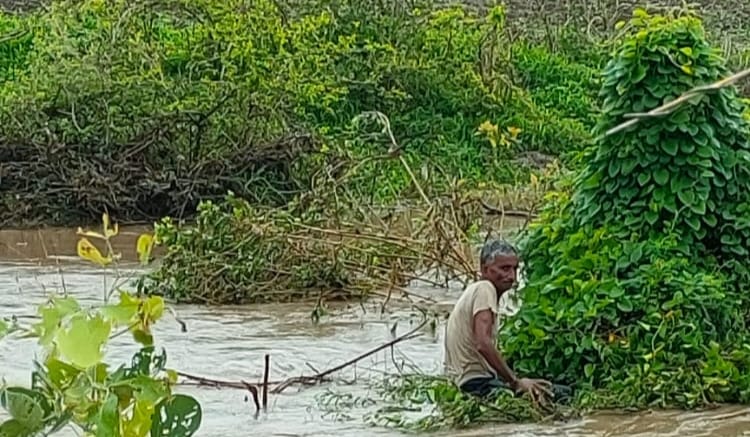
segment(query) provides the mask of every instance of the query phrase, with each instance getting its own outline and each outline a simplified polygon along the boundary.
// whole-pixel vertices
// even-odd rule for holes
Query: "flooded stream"
[[[215,307],[180,305],[175,307],[179,317],[187,323],[187,333],[168,315],[155,327],[155,339],[167,349],[169,367],[188,373],[225,380],[257,382],[262,378],[264,354],[271,355],[271,379],[281,379],[331,367],[392,339],[391,327],[396,323],[398,335],[407,332],[416,321],[408,309],[391,308],[391,312],[380,315],[378,302],[363,308],[358,305],[336,307],[316,325],[310,319],[310,304]],[[316,397],[328,389],[366,396],[368,376],[396,371],[390,351],[386,350],[364,360],[355,368],[347,369],[336,375],[334,382],[314,387],[291,387],[281,394],[271,395],[267,411],[255,417],[253,403],[245,401],[245,391],[196,387],[179,387],[197,398],[203,407],[203,421],[198,437],[235,437],[253,435],[278,436],[398,436],[400,432],[366,426],[358,412],[352,414],[353,420],[337,421],[318,410]],[[50,291],[66,291],[84,303],[93,305],[101,303],[103,278],[101,270],[74,260],[76,231],[68,230],[55,234],[31,232],[23,234],[0,230],[0,246],[6,245],[0,265],[0,317],[15,315],[27,322]],[[750,435],[750,408],[727,407],[703,412],[659,412],[628,415],[601,415],[554,425],[501,425],[434,435],[497,436],[729,436]],[[5,339],[0,342],[0,377],[12,384],[29,385],[31,364],[38,350],[34,340]],[[426,329],[423,336],[395,346],[395,361],[406,360],[427,373],[440,370],[442,325],[434,333]],[[126,339],[118,338],[112,341],[107,360],[114,363],[127,362],[137,348]],[[429,294],[438,301],[451,303],[456,300],[461,290],[420,289],[420,294]],[[134,230],[121,244],[124,255],[132,251],[127,239],[137,235]],[[120,274],[135,275],[140,271],[126,264]],[[47,241],[45,251],[38,248],[40,241]],[[75,436],[67,428],[60,436]]]

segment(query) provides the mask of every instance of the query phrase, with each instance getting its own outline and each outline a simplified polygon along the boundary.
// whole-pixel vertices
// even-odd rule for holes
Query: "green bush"
[[[694,406],[717,402],[750,402],[750,340],[748,336],[748,271],[744,265],[750,244],[750,152],[747,120],[742,117],[744,107],[732,87],[694,97],[670,114],[644,118],[638,125],[600,140],[585,156],[583,170],[551,198],[540,220],[530,229],[522,248],[528,276],[520,312],[505,320],[498,341],[519,372],[573,385],[581,390],[580,404],[599,407]],[[600,95],[603,111],[595,132],[597,136],[622,121],[626,114],[646,112],[692,88],[722,79],[727,73],[721,57],[706,41],[701,23],[696,17],[652,17],[637,9],[628,34],[605,69]]]
[[[228,190],[259,203],[281,204],[308,187],[309,176],[319,170],[321,149],[334,159],[355,159],[384,151],[382,144],[356,131],[352,120],[362,112],[377,110],[389,116],[395,135],[413,166],[430,165],[450,176],[474,182],[490,179],[508,183],[526,171],[510,162],[516,152],[534,150],[556,153],[581,148],[589,134],[576,118],[585,112],[576,87],[571,98],[551,82],[574,83],[591,74],[576,66],[568,69],[563,60],[535,52],[532,70],[543,70],[539,62],[555,62],[557,73],[543,84],[529,83],[529,90],[512,82],[513,61],[508,57],[514,43],[507,37],[503,8],[492,8],[486,16],[425,1],[407,10],[400,2],[326,1],[307,2],[287,10],[273,0],[128,1],[56,1],[49,9],[21,17],[1,17],[0,30],[29,29],[28,35],[0,44],[0,70],[4,81],[0,96],[0,154],[3,162],[13,162],[2,177],[2,224],[40,219],[54,223],[74,223],[97,217],[103,208],[122,221],[152,219],[167,215],[189,215],[201,200],[219,200]],[[372,194],[382,201],[408,195],[409,178],[396,163],[363,168]],[[522,129],[520,140],[511,147],[494,148],[475,131],[484,121]],[[557,104],[573,106],[548,109]]]

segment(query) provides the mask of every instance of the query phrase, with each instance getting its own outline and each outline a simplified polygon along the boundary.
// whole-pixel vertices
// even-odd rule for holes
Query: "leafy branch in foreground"
[[[51,434],[70,424],[82,429],[86,434],[99,437],[140,436],[191,436],[199,429],[203,413],[198,402],[190,396],[172,393],[172,387],[177,381],[177,372],[166,368],[166,351],[156,352],[151,328],[163,315],[165,304],[161,297],[138,298],[122,291],[117,303],[109,303],[97,308],[83,308],[74,297],[53,295],[38,308],[39,321],[27,328],[17,327],[13,330],[22,338],[36,338],[46,354],[41,361],[35,361],[30,388],[7,386],[0,387],[0,404],[12,417],[0,425],[0,437],[27,437]],[[104,360],[106,347],[111,339],[128,334],[141,346],[129,364],[123,364],[115,369]],[[84,238],[78,244],[80,256],[101,264],[108,264],[113,258],[103,255]],[[108,215],[103,220],[105,235],[110,236]],[[0,335],[9,328],[2,323]]]

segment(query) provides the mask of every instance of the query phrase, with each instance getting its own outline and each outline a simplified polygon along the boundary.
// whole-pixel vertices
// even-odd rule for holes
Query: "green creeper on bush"
[[[604,111],[593,133],[602,139],[586,153],[584,169],[551,198],[540,220],[528,230],[522,249],[528,275],[520,311],[506,320],[499,335],[501,345],[517,371],[577,386],[579,405],[600,407],[695,406],[718,402],[749,402],[750,394],[750,343],[746,324],[748,313],[748,271],[744,266],[750,241],[750,163],[748,122],[743,116],[744,106],[733,89],[728,88],[698,96],[668,115],[645,118],[636,126],[610,136],[601,135],[631,114],[649,111],[695,87],[715,82],[727,74],[722,59],[706,40],[700,20],[688,15],[677,17],[651,16],[639,9],[630,22],[631,30],[605,69],[600,95]]]

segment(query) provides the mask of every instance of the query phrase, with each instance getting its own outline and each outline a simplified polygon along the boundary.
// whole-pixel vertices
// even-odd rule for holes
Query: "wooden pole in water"
[[[265,411],[267,407],[268,393],[268,388],[270,360],[270,355],[266,353],[265,357],[264,376],[262,391],[262,406]]]

